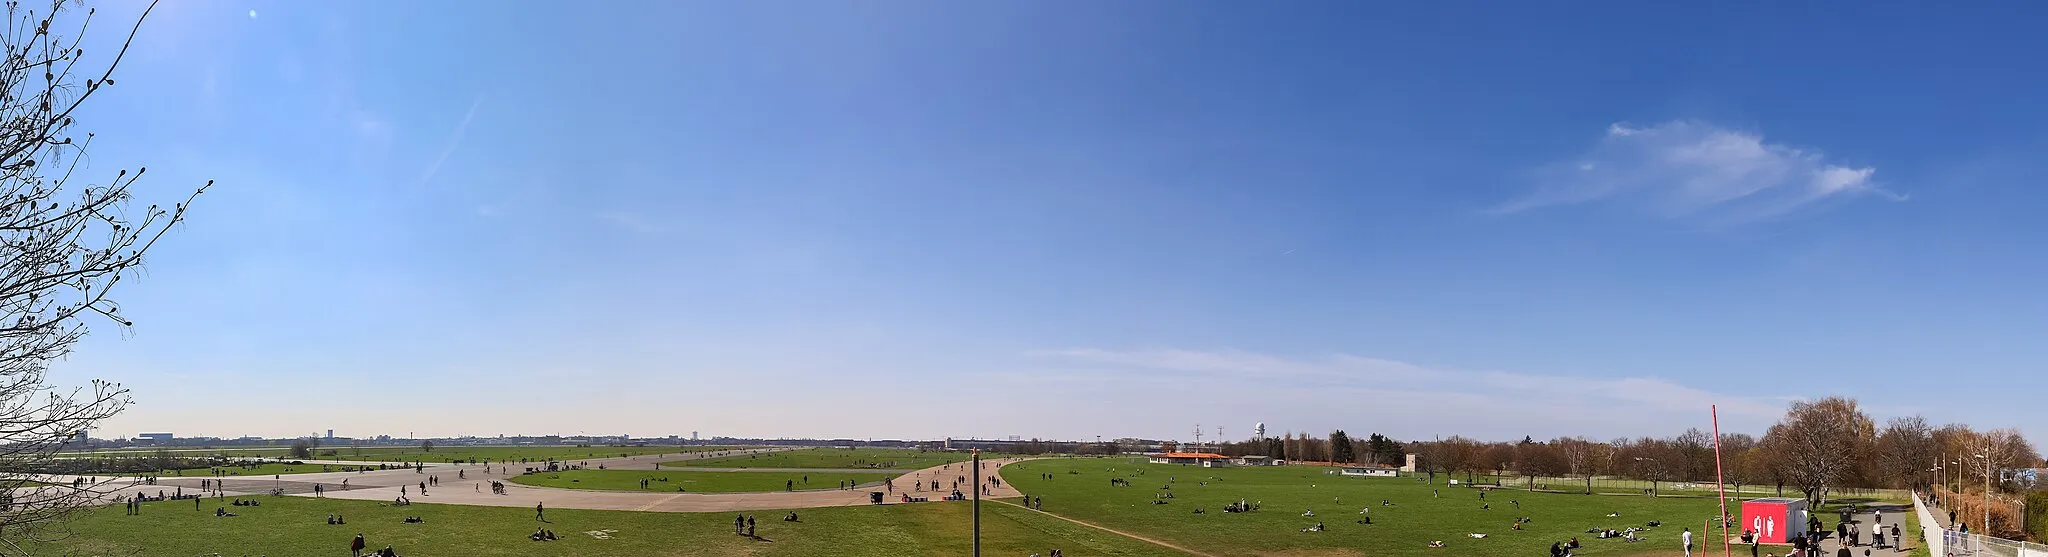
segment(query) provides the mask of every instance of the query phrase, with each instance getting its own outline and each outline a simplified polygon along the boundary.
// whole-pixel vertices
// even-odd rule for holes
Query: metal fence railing
[[[1934,556],[1941,557],[1953,556],[1962,557],[2048,557],[2048,545],[2014,540],[1973,533],[1966,534],[1942,527],[1936,517],[1930,512],[1918,493],[1911,497],[1923,531],[1925,542]]]
[[[1651,481],[1631,478],[1596,476],[1590,480],[1591,490],[1596,493],[1644,494],[1654,487],[1659,495],[1710,495],[1718,493],[1717,484],[1710,481]],[[1496,476],[1474,476],[1477,481],[1485,483],[1499,482],[1505,488],[1531,488],[1535,490],[1571,493],[1581,493],[1587,490],[1589,481],[1583,477],[1531,477],[1510,475]],[[1732,498],[1779,497],[1803,497],[1803,493],[1789,486],[1781,490],[1777,485],[1739,484],[1728,483],[1726,493]],[[1828,488],[1828,499],[1847,497],[1902,501],[1910,496],[1910,490],[1886,489]],[[1463,482],[1465,474],[1451,476]],[[1445,474],[1440,473],[1437,481],[1443,481]]]

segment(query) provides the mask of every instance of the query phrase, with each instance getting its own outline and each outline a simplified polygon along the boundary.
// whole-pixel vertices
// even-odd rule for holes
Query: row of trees
[[[1732,485],[1772,485],[1782,491],[1790,487],[1818,505],[1832,488],[1924,488],[1947,481],[1964,490],[1985,485],[1987,463],[1993,488],[2008,491],[2032,488],[1999,479],[2001,469],[2043,466],[2040,453],[2014,429],[1976,431],[1961,423],[1935,427],[1920,416],[1894,418],[1880,427],[1851,398],[1834,397],[1793,403],[1783,418],[1760,438],[1744,433],[1721,434],[1719,475]],[[1580,479],[1589,494],[1596,476],[1649,480],[1653,492],[1660,483],[1677,481],[1712,482],[1717,478],[1714,434],[1694,428],[1670,437],[1638,437],[1600,441],[1577,436],[1540,441],[1529,437],[1513,442],[1486,442],[1456,435],[1438,440],[1399,442],[1374,432],[1362,443],[1340,429],[1322,437],[1292,432],[1273,438],[1218,444],[1216,451],[1231,456],[1258,454],[1291,460],[1400,465],[1409,453],[1417,454],[1417,469],[1435,481],[1439,474],[1519,476],[1531,482],[1537,477]]]

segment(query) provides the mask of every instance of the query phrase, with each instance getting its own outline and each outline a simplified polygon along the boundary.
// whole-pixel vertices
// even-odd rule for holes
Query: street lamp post
[[[1983,496],[1983,514],[1984,520],[1980,525],[1980,529],[1988,534],[1989,530],[1989,496],[1991,492],[1991,461],[1987,451],[1986,453],[1980,453],[1975,455],[1985,461],[1985,490]]]

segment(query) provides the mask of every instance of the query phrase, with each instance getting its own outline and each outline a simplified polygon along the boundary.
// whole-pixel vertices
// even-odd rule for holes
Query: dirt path
[[[1019,504],[1006,501],[990,501],[1015,507],[1072,523],[1100,530],[1185,553],[1202,557],[1215,557],[1215,556],[1159,540],[1130,533],[1079,520],[1041,511],[1033,511]]]

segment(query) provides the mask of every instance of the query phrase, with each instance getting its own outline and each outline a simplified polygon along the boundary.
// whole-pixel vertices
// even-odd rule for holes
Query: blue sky
[[[136,407],[105,425],[109,435],[161,430],[206,435],[596,433],[883,437],[1186,437],[1190,428],[1380,431],[1404,438],[1460,433],[1487,438],[1669,434],[1705,424],[1707,404],[1721,404],[1725,429],[1761,432],[1789,399],[1835,394],[1857,397],[1878,416],[1918,413],[1987,428],[2025,426],[2048,320],[2039,245],[2047,122],[2036,4],[1532,3],[1210,3],[1136,2],[787,2],[618,4],[183,2],[162,6],[82,124],[99,133],[92,168],[151,167],[142,197],[165,202],[210,178],[218,181],[141,277],[118,292],[136,327],[125,337],[106,325],[59,368],[59,379],[109,378],[135,389]],[[105,5],[88,53],[103,53],[140,4]]]

